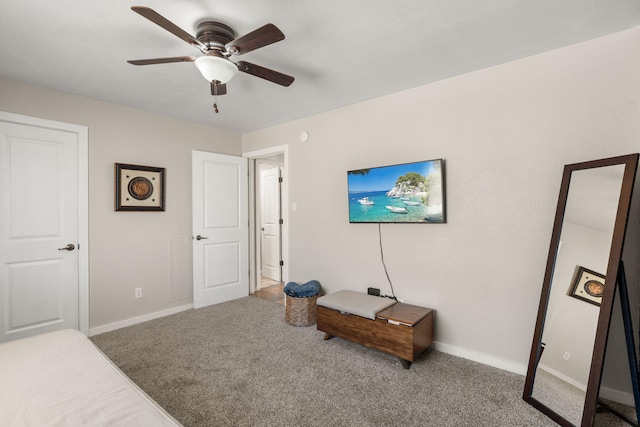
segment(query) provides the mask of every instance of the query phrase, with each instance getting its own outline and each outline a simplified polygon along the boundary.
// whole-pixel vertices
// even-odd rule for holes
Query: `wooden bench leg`
[[[409,369],[411,365],[412,362],[404,359],[400,359],[401,362],[404,369]]]
[[[328,333],[325,333],[324,340],[328,340],[334,337],[334,336]]]

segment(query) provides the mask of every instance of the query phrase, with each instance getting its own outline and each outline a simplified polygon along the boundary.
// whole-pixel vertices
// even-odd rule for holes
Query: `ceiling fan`
[[[150,8],[141,6],[132,6],[132,10],[163,28],[201,51],[204,55],[199,57],[187,56],[138,60],[128,60],[131,65],[147,65],[177,62],[193,62],[206,80],[210,82],[212,96],[227,94],[226,83],[234,77],[239,71],[256,76],[277,84],[287,87],[294,81],[294,77],[254,64],[244,61],[232,62],[228,57],[240,55],[285,39],[284,34],[274,25],[269,23],[243,36],[236,38],[234,30],[225,24],[213,21],[205,21],[198,24],[195,38]],[[218,112],[217,106],[214,102],[214,111]]]

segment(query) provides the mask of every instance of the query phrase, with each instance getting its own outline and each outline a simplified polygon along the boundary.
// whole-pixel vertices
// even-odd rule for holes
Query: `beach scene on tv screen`
[[[389,222],[412,223],[439,223],[444,222],[444,213],[443,208],[444,202],[442,168],[442,160],[427,161],[348,171],[349,220],[353,223],[368,223]]]

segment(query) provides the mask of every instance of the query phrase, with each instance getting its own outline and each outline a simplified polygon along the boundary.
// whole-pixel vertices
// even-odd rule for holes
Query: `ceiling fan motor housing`
[[[235,33],[232,28],[222,23],[211,21],[205,21],[198,24],[197,27],[196,39],[206,46],[208,50],[212,50],[225,51],[225,45],[235,39]]]

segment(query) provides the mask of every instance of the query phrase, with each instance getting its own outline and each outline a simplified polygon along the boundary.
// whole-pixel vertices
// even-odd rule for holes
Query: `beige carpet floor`
[[[92,341],[136,383],[185,426],[471,426],[552,426],[553,422],[521,399],[525,377],[429,349],[407,370],[392,356],[337,338],[327,341],[315,327],[296,327],[285,324],[283,305],[253,297],[245,298],[197,310],[192,310],[92,337]]]

